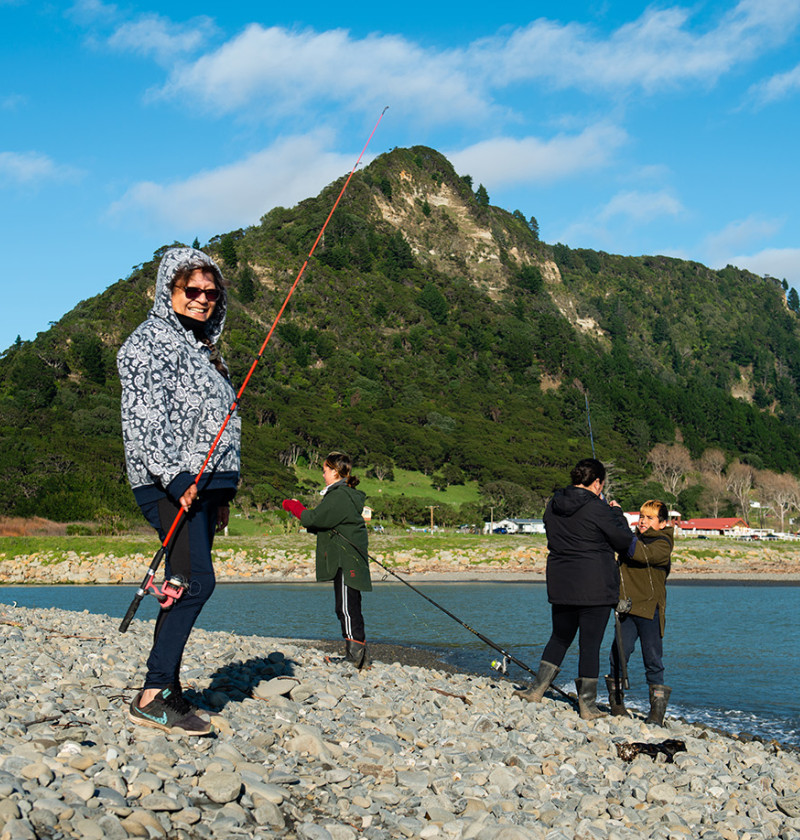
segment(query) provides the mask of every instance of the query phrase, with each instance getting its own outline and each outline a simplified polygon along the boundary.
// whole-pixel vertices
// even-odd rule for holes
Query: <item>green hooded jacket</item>
[[[317,534],[316,557],[316,581],[326,581],[334,578],[339,568],[343,570],[344,582],[352,588],[362,591],[368,591],[372,589],[368,557],[368,535],[362,513],[366,496],[363,492],[348,486],[344,480],[330,486],[317,508],[304,510],[299,521],[309,532]]]
[[[632,599],[631,615],[652,619],[658,605],[660,630],[663,638],[665,626],[666,598],[666,580],[669,574],[671,565],[671,555],[674,543],[674,530],[672,526],[668,526],[661,530],[649,528],[638,537],[635,545],[633,557],[620,557],[621,580],[620,591],[621,596]]]

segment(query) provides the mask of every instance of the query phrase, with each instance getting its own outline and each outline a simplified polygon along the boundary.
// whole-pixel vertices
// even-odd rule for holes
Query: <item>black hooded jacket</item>
[[[616,605],[619,597],[619,572],[616,560],[616,552],[626,553],[633,536],[620,507],[613,507],[590,491],[580,486],[570,486],[556,492],[548,504],[544,516],[549,551],[546,570],[549,603],[578,606]]]

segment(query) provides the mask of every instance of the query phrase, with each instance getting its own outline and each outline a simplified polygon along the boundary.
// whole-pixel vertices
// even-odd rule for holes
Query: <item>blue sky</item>
[[[366,160],[397,146],[430,145],[448,156],[458,171],[487,186],[492,203],[538,218],[542,240],[624,254],[669,254],[720,267],[730,263],[800,285],[800,168],[796,162],[800,119],[800,0],[642,4],[597,2],[479,4],[406,2],[371,6],[240,2],[231,5],[163,0],[158,4],[0,0],[5,46],[0,57],[0,223],[4,266],[0,351],[20,336],[29,340],[81,300],[100,292],[167,243],[200,239],[252,224],[275,205],[292,206],[350,169],[385,104],[389,106]]]

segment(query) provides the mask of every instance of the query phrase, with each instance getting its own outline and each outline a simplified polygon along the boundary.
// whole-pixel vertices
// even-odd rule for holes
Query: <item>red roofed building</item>
[[[739,536],[751,533],[751,529],[744,520],[738,517],[729,517],[727,518],[701,518],[677,521],[676,527],[683,536],[696,536],[700,535],[713,536]]]

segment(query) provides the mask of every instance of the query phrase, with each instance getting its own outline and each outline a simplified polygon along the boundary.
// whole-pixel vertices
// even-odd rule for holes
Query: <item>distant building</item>
[[[493,527],[495,532],[514,534],[520,533],[531,534],[545,534],[544,524],[542,519],[516,519],[506,518],[492,522],[485,522],[483,531],[484,535],[490,533]]]
[[[733,537],[750,535],[752,530],[743,519],[736,517],[726,518],[701,518],[677,521],[676,526],[676,535],[689,536],[724,536]]]

